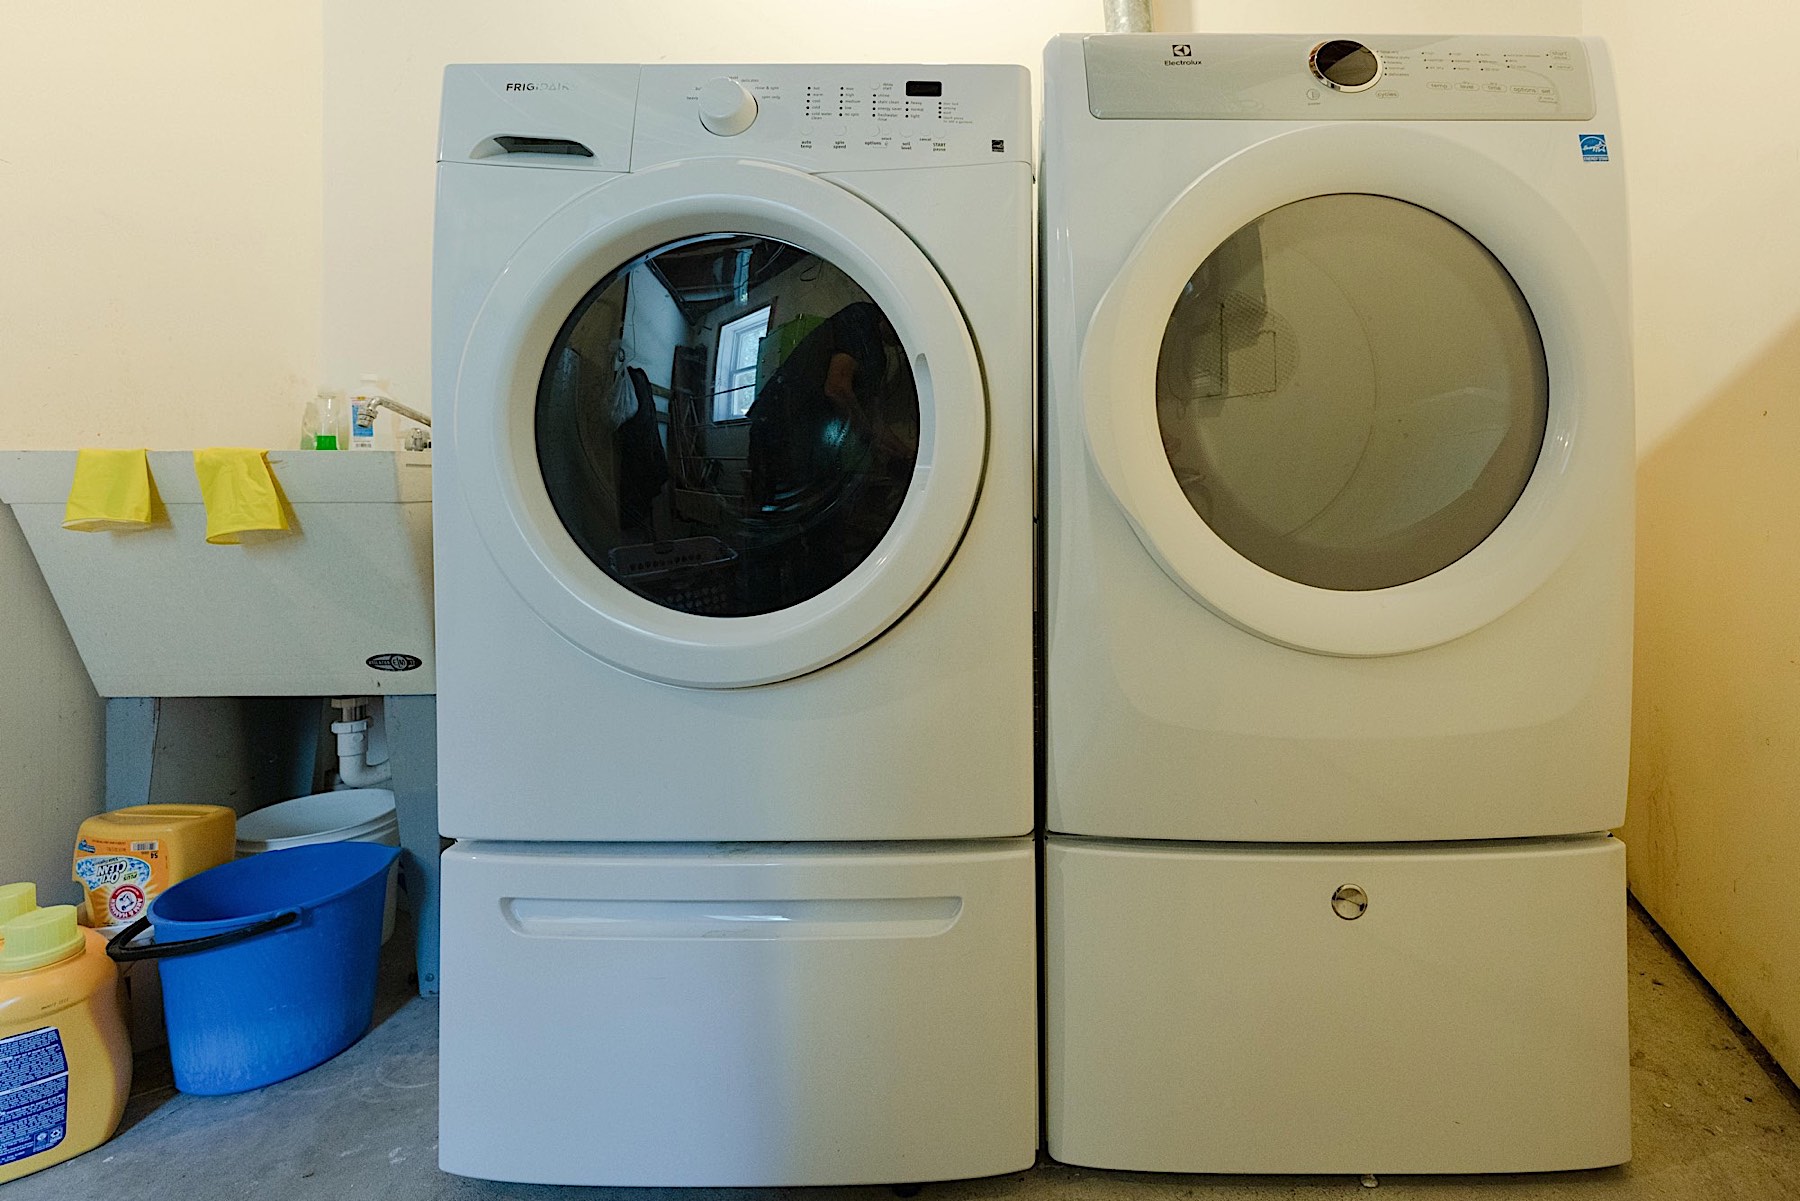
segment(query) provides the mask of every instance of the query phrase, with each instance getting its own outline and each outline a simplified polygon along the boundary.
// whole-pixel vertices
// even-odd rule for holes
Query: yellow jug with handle
[[[55,906],[27,911],[0,926],[0,1181],[2,1183],[72,1158],[105,1142],[115,1132],[129,1093],[132,1066],[131,1049],[122,1014],[119,975],[98,932],[78,926],[74,906]]]

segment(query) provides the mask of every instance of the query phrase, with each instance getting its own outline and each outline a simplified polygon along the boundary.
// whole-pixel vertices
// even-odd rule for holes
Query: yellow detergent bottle
[[[105,1142],[115,1131],[127,1100],[131,1076],[131,1051],[122,1015],[118,971],[105,952],[105,939],[96,931],[78,926],[73,906],[56,906],[23,913],[0,926],[0,1181],[0,1184],[72,1158]]]
[[[226,806],[191,804],[151,804],[118,809],[88,818],[80,825],[73,865],[74,879],[85,889],[88,923],[101,929],[130,923],[144,914],[155,897],[167,887],[235,858],[235,812]]]
[[[0,946],[4,946],[3,937],[4,925],[17,917],[31,912],[37,908],[35,883],[30,882],[0,885]]]

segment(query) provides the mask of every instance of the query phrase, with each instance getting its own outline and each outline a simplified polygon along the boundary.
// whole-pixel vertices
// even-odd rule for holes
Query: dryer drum
[[[1463,229],[1423,207],[1376,195],[1337,194],[1308,198],[1271,211],[1234,234],[1197,268],[1168,317],[1158,365],[1156,411],[1169,464],[1194,510],[1238,553],[1276,574],[1320,589],[1369,590],[1396,587],[1439,571],[1477,547],[1506,517],[1530,480],[1544,438],[1549,406],[1548,370],[1538,326],[1517,285],[1496,258]]]

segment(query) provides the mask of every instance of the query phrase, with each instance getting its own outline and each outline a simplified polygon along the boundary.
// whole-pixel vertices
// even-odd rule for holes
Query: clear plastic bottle
[[[392,399],[380,376],[373,374],[362,374],[358,385],[351,393],[349,399],[350,426],[349,449],[376,449],[378,445],[376,435],[379,412],[378,401]],[[392,424],[387,422],[382,428]]]
[[[318,413],[314,449],[323,450],[345,449],[348,437],[348,423],[345,398],[341,389],[319,388],[314,403]]]
[[[317,440],[319,429],[319,406],[316,398],[308,400],[302,414],[300,450],[317,450]]]

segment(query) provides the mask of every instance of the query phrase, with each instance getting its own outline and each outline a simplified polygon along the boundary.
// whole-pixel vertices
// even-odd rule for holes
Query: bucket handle
[[[189,940],[133,946],[128,944],[150,925],[149,914],[142,916],[110,939],[106,947],[107,954],[115,962],[126,963],[192,954],[231,945],[296,923],[300,916],[300,910],[287,910],[238,928]]]

